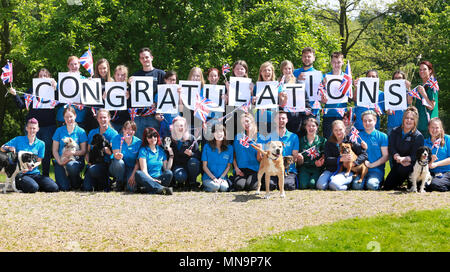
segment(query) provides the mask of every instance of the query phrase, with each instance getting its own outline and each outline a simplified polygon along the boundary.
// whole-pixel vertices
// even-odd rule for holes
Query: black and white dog
[[[164,150],[168,151],[168,149],[171,145],[172,142],[171,137],[164,137],[162,142],[162,146]]]
[[[416,161],[413,168],[413,172],[411,173],[409,178],[412,183],[412,187],[407,191],[412,192],[417,192],[417,182],[421,182],[420,188],[419,192],[421,193],[425,192],[425,184],[429,185],[432,179],[431,175],[429,171],[429,164],[431,161],[431,149],[425,146],[421,146],[417,151],[416,156]]]
[[[22,192],[16,188],[15,180],[16,176],[26,169],[30,171],[39,165],[38,156],[30,152],[24,151],[19,151],[17,154],[12,152],[5,153],[0,151],[0,173],[6,174],[6,181],[5,185],[3,189],[4,194],[10,188],[15,192]]]
[[[93,165],[95,164],[104,162],[105,156],[109,156],[105,153],[105,147],[108,147],[112,152],[112,148],[110,144],[105,138],[103,135],[99,134],[95,134],[93,137],[91,144],[92,147],[89,152],[89,164]]]

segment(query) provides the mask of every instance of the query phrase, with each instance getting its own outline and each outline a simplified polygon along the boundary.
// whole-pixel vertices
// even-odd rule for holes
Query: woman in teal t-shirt
[[[138,159],[140,170],[137,171],[135,175],[135,182],[139,189],[143,187],[144,192],[152,194],[160,194],[171,195],[173,191],[170,185],[172,180],[173,174],[170,170],[173,162],[173,152],[171,148],[168,149],[169,157],[168,160],[164,150],[160,147],[161,141],[158,133],[153,127],[148,127],[143,131],[142,145],[139,152]],[[134,183],[128,185],[134,188]]]
[[[429,130],[430,137],[425,140],[424,145],[430,147],[432,152],[432,162],[430,165],[430,171],[433,178],[430,185],[426,189],[432,191],[437,191],[446,192],[450,190],[450,136],[445,133],[443,128],[442,121],[436,117],[431,119],[428,126]]]
[[[431,88],[431,84],[429,82],[430,78],[434,77],[434,72],[433,65],[428,61],[421,61],[419,68],[419,76],[422,78],[423,86],[418,85],[418,91],[423,100],[415,99],[414,106],[418,109],[419,115],[418,129],[422,134],[426,138],[430,136],[428,132],[428,124],[429,120],[435,117],[438,117],[438,91]]]

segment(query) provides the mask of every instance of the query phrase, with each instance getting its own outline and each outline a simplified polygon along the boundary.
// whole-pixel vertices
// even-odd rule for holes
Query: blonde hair
[[[114,77],[115,75],[118,71],[121,71],[125,73],[126,75],[125,83],[126,82],[128,81],[128,70],[127,66],[123,65],[119,65],[115,68],[114,73]],[[115,78],[114,79],[115,81]]]
[[[101,108],[97,111],[96,118],[98,122],[98,118],[100,114],[100,113],[105,112],[107,115],[109,119],[108,124],[109,127],[111,127],[111,123],[110,122],[111,120],[111,116],[109,111],[104,108]]]
[[[260,66],[259,72],[258,81],[264,81],[263,78],[261,74],[263,69],[265,69],[267,67],[271,68],[272,72],[272,77],[270,79],[271,81],[275,81],[276,79],[275,73],[275,69],[272,63],[273,62],[267,61]]]
[[[414,126],[412,130],[412,132],[414,132],[418,129],[417,128],[419,117],[418,111],[416,107],[412,106],[409,106],[405,111],[403,115],[401,128],[403,129],[404,127],[404,122],[406,118],[407,114],[411,113],[412,115],[413,113],[414,122],[415,122]]]
[[[189,138],[189,128],[187,124],[187,122],[185,118],[180,116],[178,116],[173,119],[172,124],[170,127],[171,135],[172,139],[177,140],[188,140]],[[177,130],[174,127],[176,122],[183,122],[184,124],[184,130],[181,135],[179,135]]]
[[[376,115],[375,111],[371,110],[366,110],[368,111],[364,111],[361,116],[361,120],[367,115],[372,115],[376,121],[377,119],[377,113]]]
[[[283,60],[285,61],[281,62],[280,67],[281,75],[278,79],[279,82],[282,78],[284,74],[283,75],[283,70],[286,66],[290,65],[292,68],[292,72],[293,72],[294,68],[293,64],[292,62],[288,60]],[[286,78],[284,83],[295,83],[296,79],[293,75],[294,74],[292,73],[291,76],[287,82],[286,80]]]
[[[342,125],[344,129],[344,131],[346,127],[343,121],[341,120],[337,120],[333,121],[331,126],[332,128],[332,132],[336,126],[341,125]],[[329,138],[329,141],[335,143],[339,142],[338,141],[335,135],[334,134],[333,132]]]
[[[243,123],[246,117],[247,118],[250,120],[250,124],[249,131],[247,136],[248,136],[254,140],[256,140],[257,136],[257,127],[254,116],[250,113],[243,113],[240,119],[242,126],[244,126]]]
[[[436,123],[440,126],[441,131],[439,136],[437,137],[441,139],[440,145],[442,148],[445,144],[445,133],[442,121],[439,117],[435,117],[431,119],[428,124],[428,130],[430,127],[431,123],[435,122]],[[431,140],[431,135],[430,138]]]
[[[193,67],[190,71],[188,76],[188,80],[191,80],[194,73],[194,72],[198,72],[200,75],[201,88],[202,87],[203,87],[205,83],[203,73],[201,69],[202,68],[197,67]]]

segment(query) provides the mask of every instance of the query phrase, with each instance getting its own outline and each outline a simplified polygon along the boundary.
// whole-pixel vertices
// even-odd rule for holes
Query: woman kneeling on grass
[[[215,124],[212,128],[213,139],[206,144],[202,152],[202,161],[204,173],[202,176],[202,180],[205,191],[210,192],[215,192],[219,191],[223,192],[228,191],[230,184],[228,177],[228,172],[233,162],[233,149],[232,145],[228,145],[228,141],[226,139],[224,126],[220,124]]]
[[[144,192],[152,194],[157,194],[172,195],[173,191],[172,187],[168,187],[171,183],[173,175],[170,170],[173,160],[173,152],[171,148],[168,149],[169,159],[167,159],[167,156],[164,150],[160,147],[161,141],[158,133],[154,128],[148,127],[143,132],[142,146],[139,152],[138,159],[140,168],[135,175],[135,181],[138,188],[143,187]],[[134,181],[131,181],[130,187],[132,188],[136,187]]]
[[[349,136],[346,136],[344,122],[340,120],[335,120],[332,124],[332,133],[325,145],[325,167],[326,169],[319,178],[316,185],[317,189],[324,190],[328,188],[331,190],[347,190],[348,186],[352,183],[353,177],[352,171],[349,176],[345,176],[345,172],[338,173],[340,166],[342,163],[351,161],[351,154],[340,155],[339,144],[344,143],[351,143],[352,151],[358,156],[354,164],[359,165],[368,159],[366,152],[359,143],[350,141]]]
[[[305,126],[307,134],[300,139],[300,149],[303,152],[299,152],[299,156],[297,161],[299,176],[299,189],[316,189],[316,182],[322,172],[322,168],[325,160],[324,155],[324,149],[326,141],[327,140],[317,134],[318,130],[318,121],[314,117],[310,117],[305,121]],[[307,150],[311,151],[310,156]],[[314,150],[317,152],[312,152]]]
[[[114,178],[116,183],[115,190],[118,191],[124,191],[122,190],[132,191],[129,185],[130,183],[134,184],[135,174],[138,168],[137,159],[142,142],[140,139],[135,136],[137,129],[137,127],[134,121],[129,120],[124,123],[122,130],[122,135],[117,135],[112,142],[112,146],[114,158],[109,167],[109,171]]]
[[[429,167],[431,174],[433,178],[430,185],[426,190],[435,191],[448,192],[450,189],[450,136],[445,133],[443,128],[442,121],[437,117],[430,119],[428,127],[430,137],[425,140],[425,146],[431,147],[432,153],[432,162]]]
[[[405,110],[402,121],[402,126],[394,128],[389,136],[389,141],[388,146],[389,154],[393,159],[393,164],[391,170],[386,178],[386,179],[382,188],[385,190],[391,190],[398,189],[408,179],[409,183],[409,175],[412,173],[414,164],[416,160],[416,153],[419,147],[424,146],[424,137],[417,128],[419,116],[418,110],[412,106]]]
[[[20,174],[17,175],[15,179],[17,189],[21,190],[25,193],[34,193],[40,190],[46,192],[54,192],[58,191],[58,185],[51,179],[47,176],[42,176],[38,168],[38,167],[45,155],[45,145],[43,141],[39,140],[36,136],[39,129],[38,121],[34,117],[28,120],[26,127],[27,136],[17,136],[8,142],[0,148],[1,152],[6,152],[11,151],[17,153],[20,151],[25,151],[30,152],[38,156],[38,163],[34,169],[22,169]]]

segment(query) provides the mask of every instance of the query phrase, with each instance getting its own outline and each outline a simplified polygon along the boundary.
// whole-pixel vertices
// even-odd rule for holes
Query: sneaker
[[[173,191],[172,187],[164,187],[162,191],[162,194],[165,195],[172,195],[173,193]]]

